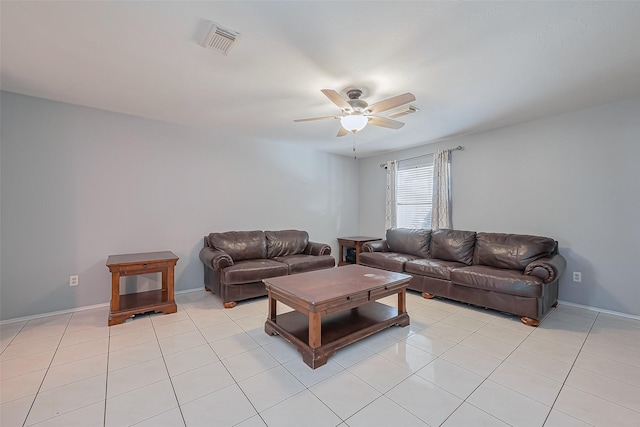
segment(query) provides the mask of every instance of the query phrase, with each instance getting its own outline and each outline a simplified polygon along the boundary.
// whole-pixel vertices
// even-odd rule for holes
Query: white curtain
[[[386,190],[385,221],[385,231],[391,228],[395,228],[397,223],[396,212],[396,185],[397,161],[388,161],[386,164],[387,177]]]
[[[440,150],[435,153],[434,160],[434,169],[432,211],[431,226],[432,230],[452,228],[451,213],[450,158],[450,150]]]

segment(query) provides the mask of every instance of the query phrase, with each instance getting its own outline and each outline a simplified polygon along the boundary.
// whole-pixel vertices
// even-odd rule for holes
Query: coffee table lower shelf
[[[321,322],[321,346],[314,349],[308,345],[309,333],[309,320],[308,316],[297,311],[291,311],[277,316],[275,322],[269,319],[265,322],[265,332],[270,335],[279,334],[295,346],[301,354],[305,363],[313,369],[326,364],[328,358],[339,349],[391,326],[407,326],[410,322],[408,314],[404,313],[398,314],[398,308],[375,302],[371,302],[355,308],[322,317]]]

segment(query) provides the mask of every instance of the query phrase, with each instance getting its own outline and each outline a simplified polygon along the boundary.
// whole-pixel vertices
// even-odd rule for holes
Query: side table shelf
[[[179,258],[170,251],[160,252],[114,255],[109,256],[106,264],[112,275],[112,286],[111,305],[108,324],[110,326],[122,323],[128,318],[151,311],[160,312],[168,314],[177,312],[177,306],[174,299],[174,268]],[[125,276],[137,275],[158,272],[162,273],[162,289],[120,295],[120,277]]]
[[[339,253],[338,266],[346,265],[354,263],[345,259],[345,253],[344,248],[355,248],[355,264],[359,264],[359,256],[361,252],[362,245],[367,242],[380,240],[382,239],[374,237],[358,236],[352,237],[345,237],[337,238],[339,245]]]

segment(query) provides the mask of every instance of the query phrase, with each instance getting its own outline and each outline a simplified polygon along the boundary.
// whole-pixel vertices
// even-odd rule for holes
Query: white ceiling
[[[640,2],[361,2],[332,1],[126,2],[1,2],[1,90],[213,130],[222,137],[241,134],[243,140],[288,142],[345,155],[351,154],[352,137],[335,138],[339,124],[334,120],[294,123],[292,119],[339,114],[339,110],[319,90],[326,88],[340,91],[349,86],[364,87],[369,104],[408,91],[415,94],[420,112],[399,118],[407,124],[400,131],[370,126],[356,135],[359,157],[422,144],[457,135],[484,130],[640,95]],[[212,21],[242,33],[228,56],[199,46]]]

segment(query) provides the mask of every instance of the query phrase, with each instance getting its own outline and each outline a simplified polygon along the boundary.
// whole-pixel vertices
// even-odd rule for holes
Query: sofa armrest
[[[313,242],[309,241],[305,249],[304,253],[308,255],[313,255],[317,256],[324,255],[331,255],[331,248],[328,244]]]
[[[525,275],[530,275],[538,277],[546,283],[550,283],[559,278],[566,268],[566,261],[564,257],[558,253],[553,255],[536,260],[527,265],[524,271]]]
[[[367,242],[362,245],[362,252],[387,252],[388,248],[386,240],[376,240],[378,241],[373,241]]]
[[[204,265],[216,271],[220,271],[225,268],[234,264],[233,260],[230,255],[223,251],[214,249],[210,247],[203,247],[199,254],[200,259]]]

